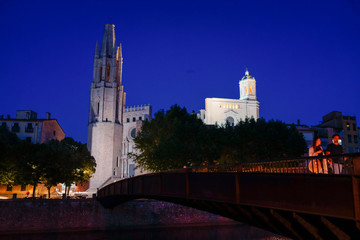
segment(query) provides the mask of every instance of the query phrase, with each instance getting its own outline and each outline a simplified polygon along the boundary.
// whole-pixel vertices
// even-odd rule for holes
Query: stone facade
[[[117,162],[121,155],[121,146],[123,133],[122,116],[123,108],[125,104],[125,95],[121,81],[122,75],[122,58],[121,47],[116,45],[114,25],[106,23],[100,53],[98,42],[96,45],[93,73],[93,80],[91,84],[90,97],[89,122],[88,127],[88,138],[87,145],[89,150],[96,161],[96,172],[90,180],[89,192],[94,192],[103,185],[113,181],[121,176],[114,170]]]
[[[134,139],[139,131],[141,130],[142,122],[151,120],[152,112],[152,106],[138,106],[136,107],[129,107],[125,108],[124,113],[124,128],[123,132],[124,132],[123,140],[122,153],[120,165],[122,170],[121,175],[122,178],[131,177],[142,174],[146,173],[140,169],[135,169],[135,163],[133,158],[129,157],[128,153],[135,153],[138,151],[135,147]]]
[[[125,108],[126,94],[123,89],[122,80],[122,66],[123,60],[121,46],[116,46],[115,30],[115,26],[111,24],[106,24],[100,50],[98,42],[96,46],[93,73],[93,79],[91,84],[89,117],[87,146],[92,155],[95,159],[97,164],[95,173],[90,180],[88,192],[93,193],[99,188],[122,178],[137,175],[134,171],[135,165],[133,161],[127,154],[134,151],[134,144],[132,134],[134,128],[135,130],[134,134],[140,130],[142,121],[151,118],[151,106],[143,106],[135,108]]]
[[[5,119],[2,114],[0,117],[0,126],[7,128],[10,131],[16,133],[19,139],[28,141],[32,143],[44,143],[50,140],[55,139],[60,141],[65,138],[65,134],[63,130],[56,119],[50,119],[50,113],[47,113],[46,119],[38,119],[36,112],[29,110],[18,110],[15,118],[11,118],[10,115]]]
[[[245,120],[245,118],[252,118],[259,119],[259,102],[257,101],[256,90],[256,83],[255,78],[249,75],[249,71],[245,71],[245,76],[239,81],[240,99],[210,98],[205,98],[205,109],[200,110],[199,118],[201,118],[205,124],[211,125],[216,124],[221,125],[227,122],[231,125],[235,125],[242,120]]]

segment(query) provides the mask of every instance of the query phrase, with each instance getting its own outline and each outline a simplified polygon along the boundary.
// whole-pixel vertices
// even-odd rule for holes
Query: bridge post
[[[236,203],[239,204],[240,204],[240,191],[239,176],[239,172],[236,172],[235,175],[235,186],[236,190],[235,188],[236,194]]]
[[[158,193],[161,197],[162,193],[162,173],[159,173],[158,178],[159,180]]]
[[[355,156],[353,159],[353,164],[352,183],[353,188],[354,204],[354,214],[357,228],[360,229],[360,156]]]
[[[189,171],[186,171],[185,174],[185,180],[186,194],[186,198],[187,200],[190,196],[190,192],[189,189],[190,191],[189,187],[190,189],[189,176]]]

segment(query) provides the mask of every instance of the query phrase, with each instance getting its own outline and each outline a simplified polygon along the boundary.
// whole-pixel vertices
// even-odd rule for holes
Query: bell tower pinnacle
[[[241,100],[257,100],[256,93],[256,83],[255,78],[252,77],[249,73],[248,69],[246,69],[245,74],[245,76],[239,81],[240,99]]]
[[[90,180],[90,186],[89,191],[94,191],[112,179],[118,177],[120,171],[118,162],[121,155],[122,123],[123,109],[125,105],[125,95],[122,84],[122,66],[123,60],[121,50],[121,46],[116,46],[115,27],[113,24],[106,24],[101,44],[100,53],[98,41],[96,44],[94,60],[93,75],[90,92],[90,104],[88,126],[88,148],[97,163],[95,175]]]

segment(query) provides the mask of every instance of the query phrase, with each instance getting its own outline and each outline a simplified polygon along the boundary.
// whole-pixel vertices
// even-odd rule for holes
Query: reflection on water
[[[124,230],[95,231],[87,232],[55,233],[37,234],[2,236],[0,238],[4,240],[64,240],[62,239],[71,240],[147,240],[163,240],[167,239],[172,240],[237,240],[281,240],[287,239],[271,233],[263,231],[257,228],[251,227],[244,224],[239,224],[237,225],[224,226],[188,227],[156,228],[148,229]]]

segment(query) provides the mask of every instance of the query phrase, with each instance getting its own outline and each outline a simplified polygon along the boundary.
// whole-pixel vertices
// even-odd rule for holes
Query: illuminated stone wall
[[[237,223],[232,220],[210,213],[171,203],[151,200],[133,201],[124,203],[113,209],[104,209],[98,201],[92,199],[78,200],[71,200],[30,200],[0,201],[0,234],[34,232],[50,232],[88,230],[96,230],[120,228],[134,228],[163,226],[209,225],[216,224],[232,224]]]

